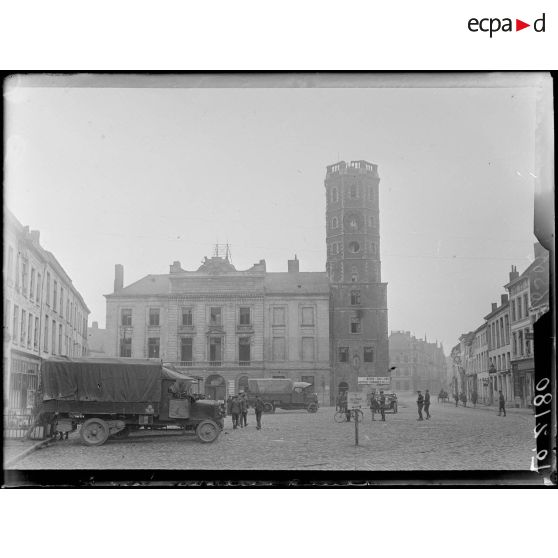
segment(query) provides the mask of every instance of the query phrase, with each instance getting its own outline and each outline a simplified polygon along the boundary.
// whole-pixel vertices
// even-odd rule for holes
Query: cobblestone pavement
[[[18,469],[154,469],[360,470],[528,470],[534,445],[533,416],[527,412],[511,412],[505,418],[484,409],[472,409],[434,402],[431,408],[432,420],[417,422],[416,404],[411,400],[400,400],[399,413],[386,415],[386,422],[372,421],[369,410],[365,410],[365,420],[360,426],[360,446],[354,445],[354,423],[334,423],[334,408],[322,407],[315,415],[301,411],[278,411],[273,415],[264,414],[262,431],[256,431],[254,414],[250,414],[248,428],[233,430],[229,417],[219,438],[213,444],[202,444],[192,435],[174,431],[164,433],[136,432],[126,440],[110,440],[101,447],[89,447],[82,445],[76,432],[68,440],[55,443],[22,459],[12,467]]]

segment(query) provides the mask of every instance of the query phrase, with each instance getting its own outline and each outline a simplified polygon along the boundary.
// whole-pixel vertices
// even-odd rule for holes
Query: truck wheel
[[[264,412],[268,413],[270,412],[274,412],[275,409],[274,408],[273,404],[269,402],[264,402],[264,406],[263,408]]]
[[[220,433],[219,425],[214,422],[210,420],[205,420],[198,424],[196,428],[196,434],[199,440],[203,443],[210,443],[215,441],[218,437]]]
[[[316,413],[318,409],[318,407],[316,403],[312,403],[308,405],[307,410],[310,413]]]
[[[97,418],[92,418],[85,421],[80,428],[80,437],[83,443],[90,446],[99,446],[105,443],[108,438],[110,433],[108,424],[104,420]]]

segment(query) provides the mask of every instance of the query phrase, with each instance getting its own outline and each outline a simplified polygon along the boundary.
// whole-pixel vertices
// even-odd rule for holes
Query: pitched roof
[[[294,273],[284,272],[270,272],[265,274],[264,285],[265,291],[270,294],[274,293],[307,294],[329,294],[329,280],[326,272],[298,272]]]
[[[169,274],[155,275],[150,274],[120,290],[116,293],[105,295],[107,297],[113,296],[142,295],[161,295],[168,294],[170,285]]]

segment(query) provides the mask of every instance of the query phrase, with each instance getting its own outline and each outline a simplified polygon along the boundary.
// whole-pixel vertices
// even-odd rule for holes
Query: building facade
[[[107,340],[106,339],[106,329],[99,328],[97,321],[94,321],[88,329],[88,334],[87,357],[100,358],[108,356],[106,349]]]
[[[311,383],[323,402],[330,402],[329,334],[329,284],[325,273],[300,273],[298,259],[290,260],[286,273],[267,273],[264,259],[246,271],[237,271],[227,257],[216,256],[206,259],[197,271],[186,271],[177,261],[171,265],[169,274],[148,276],[124,288],[122,266],[116,265],[114,293],[107,295],[107,350],[111,356],[161,359],[199,379],[198,390],[219,401],[248,387],[248,378],[273,377],[287,377]]]
[[[389,337],[389,347],[390,367],[396,367],[392,372],[392,388],[396,391],[413,391],[429,389],[431,393],[439,393],[441,389],[447,389],[447,364],[442,345],[437,343],[430,343],[426,340],[418,339],[408,331],[392,331]]]
[[[355,391],[365,389],[359,383],[359,378],[389,377],[388,321],[387,308],[387,284],[381,282],[379,213],[379,178],[377,166],[365,161],[353,161],[349,163],[341,162],[328,166],[325,179],[326,203],[326,237],[327,259],[326,268],[330,284],[330,314],[332,383],[336,391]]]
[[[53,355],[84,356],[87,352],[87,325],[89,310],[80,294],[54,255],[40,246],[40,233],[23,226],[10,211],[5,210],[4,239],[4,337],[3,341],[4,357],[4,379],[5,409],[9,413],[26,415],[30,413],[39,381],[40,360]]]

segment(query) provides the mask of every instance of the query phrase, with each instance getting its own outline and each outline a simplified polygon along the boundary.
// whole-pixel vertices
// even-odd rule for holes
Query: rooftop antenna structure
[[[213,257],[219,257],[224,259],[230,263],[232,263],[232,255],[231,246],[229,243],[223,244],[216,243],[214,246]]]

